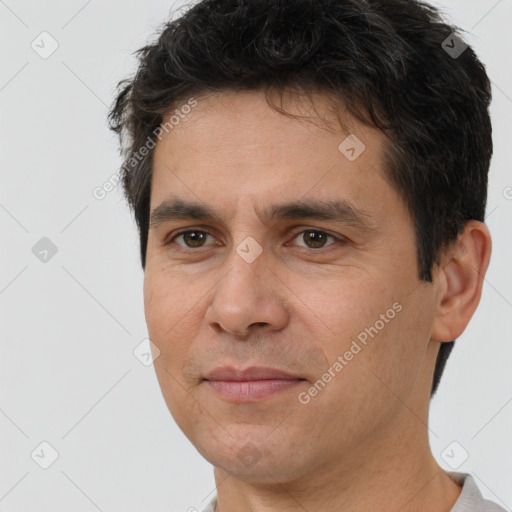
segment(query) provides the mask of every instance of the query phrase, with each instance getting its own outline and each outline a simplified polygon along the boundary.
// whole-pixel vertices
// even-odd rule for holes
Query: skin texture
[[[419,282],[412,220],[402,200],[385,179],[382,167],[385,135],[344,115],[343,122],[367,147],[355,161],[349,161],[337,146],[349,135],[342,130],[327,98],[318,94],[313,101],[288,94],[283,97],[283,108],[291,113],[310,116],[309,120],[291,119],[270,109],[262,92],[224,92],[197,97],[198,104],[155,148],[150,210],[173,196],[212,207],[220,220],[180,219],[155,224],[150,227],[144,285],[145,315],[151,340],[161,352],[154,365],[164,398],[179,427],[215,469],[219,512],[264,511],[382,510],[383,502],[387,511],[450,511],[461,490],[435,462],[428,443],[428,409],[434,364],[440,343],[457,338],[464,330],[478,304],[491,250],[491,238],[484,223],[469,221],[457,244],[445,251],[431,283]],[[206,372],[223,365],[241,368],[266,365],[293,373],[306,380],[256,403],[235,403],[218,396],[204,380]],[[269,205],[302,199],[327,201],[341,198],[367,213],[371,231],[343,222],[307,219],[271,219],[263,214]],[[345,353],[362,330],[374,325],[396,302],[402,307],[334,377],[306,405],[297,400]],[[250,264],[235,250],[249,236],[262,247],[262,253]],[[200,244],[183,236],[172,238],[183,228],[209,233]],[[327,233],[324,244],[314,245],[307,236],[311,230]]]

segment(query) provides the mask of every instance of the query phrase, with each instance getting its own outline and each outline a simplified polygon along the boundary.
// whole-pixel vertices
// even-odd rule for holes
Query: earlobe
[[[454,340],[462,334],[474,313],[480,301],[483,283],[490,259],[492,244],[491,238],[488,228],[481,222],[473,220],[466,222],[464,231],[458,238],[457,242],[447,248],[441,258],[441,263],[436,277],[439,281],[439,292],[437,300],[437,314],[433,327],[431,338],[436,341],[445,342]]]

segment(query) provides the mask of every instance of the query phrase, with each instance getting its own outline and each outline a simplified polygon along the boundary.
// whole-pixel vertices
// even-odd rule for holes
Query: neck
[[[322,467],[308,468],[303,477],[290,481],[281,481],[271,478],[271,483],[260,483],[238,479],[219,468],[214,469],[218,495],[217,512],[262,512],[318,510],[327,510],[349,512],[359,512],[363,510],[381,510],[384,503],[386,509],[404,512],[449,512],[460,495],[461,489],[437,463],[430,450],[428,439],[427,418],[423,421],[409,409],[404,408],[404,413],[375,438],[364,441],[364,446],[356,446],[337,460]],[[267,474],[273,474],[270,467]]]

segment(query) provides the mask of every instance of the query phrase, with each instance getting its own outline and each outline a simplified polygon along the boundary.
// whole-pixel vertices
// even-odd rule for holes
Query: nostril
[[[256,322],[252,324],[248,327],[257,326],[264,326],[269,325],[265,322]]]

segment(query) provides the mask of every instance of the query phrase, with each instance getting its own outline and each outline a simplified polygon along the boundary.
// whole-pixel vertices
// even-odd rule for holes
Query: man
[[[140,50],[140,66],[134,78],[124,82],[110,114],[111,127],[120,135],[125,157],[122,173],[124,190],[139,227],[146,317],[159,383],[173,418],[202,455],[214,465],[217,494],[207,510],[220,512],[309,511],[499,511],[503,508],[484,500],[470,475],[444,471],[433,458],[428,441],[428,409],[451,349],[477,308],[491,251],[491,238],[484,221],[488,169],[492,153],[489,80],[480,61],[453,28],[442,21],[434,7],[412,0],[203,0],[166,26],[156,42]]]

